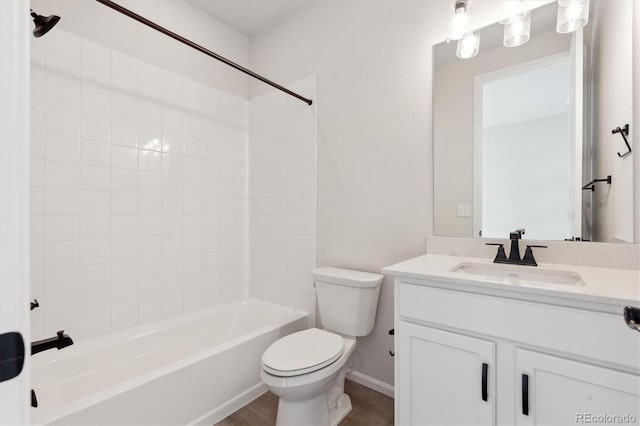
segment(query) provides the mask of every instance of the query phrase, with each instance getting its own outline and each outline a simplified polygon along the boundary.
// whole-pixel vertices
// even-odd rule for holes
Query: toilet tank
[[[374,326],[380,287],[384,276],[379,274],[329,267],[320,267],[312,271],[317,297],[318,309],[323,327],[342,334],[355,337],[368,335]]]

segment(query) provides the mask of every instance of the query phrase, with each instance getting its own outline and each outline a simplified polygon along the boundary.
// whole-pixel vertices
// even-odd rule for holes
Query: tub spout
[[[73,344],[73,340],[66,334],[64,334],[64,330],[60,330],[55,337],[50,338],[37,341],[31,343],[31,355],[47,350],[55,348],[59,350],[64,348]]]

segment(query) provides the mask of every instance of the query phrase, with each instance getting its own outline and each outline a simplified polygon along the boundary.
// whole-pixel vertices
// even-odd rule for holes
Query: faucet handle
[[[492,246],[498,246],[498,250],[495,258],[494,259],[494,263],[505,263],[507,260],[506,254],[504,248],[504,244],[502,243],[485,243],[485,245]]]
[[[527,245],[526,248],[525,253],[523,257],[522,262],[524,265],[537,266],[537,263],[533,255],[532,247],[533,248],[547,248],[547,246],[541,245]]]

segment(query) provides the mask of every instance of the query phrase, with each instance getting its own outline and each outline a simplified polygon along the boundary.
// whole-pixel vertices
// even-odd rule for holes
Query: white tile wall
[[[311,315],[312,325],[315,320],[315,296],[311,271],[316,265],[316,108],[278,93],[271,93],[250,101],[250,183],[250,294],[254,297],[304,310]],[[316,77],[310,77],[291,85],[292,89],[316,100]]]
[[[32,311],[33,340],[48,337],[63,328],[77,341],[161,319],[243,296],[248,275],[248,101],[183,78],[58,29],[32,43],[32,206],[32,295],[40,301],[41,308]]]

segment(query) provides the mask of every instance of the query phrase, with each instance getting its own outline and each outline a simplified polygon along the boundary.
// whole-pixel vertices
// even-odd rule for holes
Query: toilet
[[[287,335],[270,345],[262,356],[261,378],[272,393],[279,397],[276,425],[290,425],[337,425],[352,409],[350,398],[344,391],[344,382],[348,369],[348,362],[355,349],[357,337],[369,335],[374,325],[380,287],[383,279],[383,275],[330,267],[321,267],[312,271],[322,329],[313,328]]]

